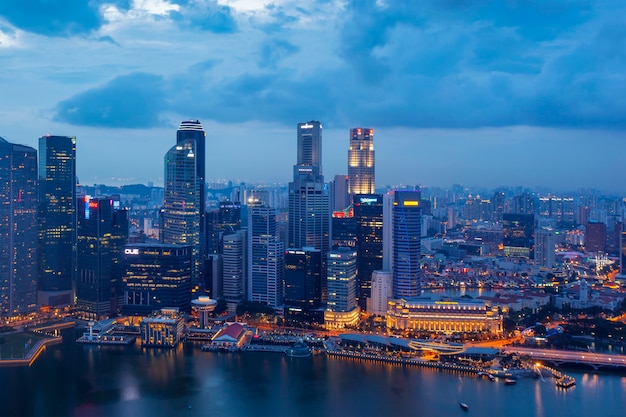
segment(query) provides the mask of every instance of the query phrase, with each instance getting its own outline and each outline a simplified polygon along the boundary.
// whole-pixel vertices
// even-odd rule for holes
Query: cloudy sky
[[[453,183],[489,187],[501,185],[543,186],[566,190],[592,187],[626,194],[626,177],[623,166],[626,143],[626,11],[625,1],[437,0],[1,0],[0,5],[0,136],[10,141],[37,147],[37,137],[48,134],[77,136],[79,180],[84,184],[163,183],[163,156],[175,140],[175,130],[182,119],[200,119],[207,132],[207,178],[242,180],[249,182],[288,182],[296,159],[296,123],[313,119],[324,122],[324,173],[328,179],[347,170],[348,129],[358,126],[375,128],[377,185],[400,184],[447,186]]]

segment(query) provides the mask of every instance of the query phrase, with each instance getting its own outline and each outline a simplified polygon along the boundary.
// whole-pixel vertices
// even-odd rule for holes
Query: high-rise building
[[[348,193],[353,196],[360,194],[373,194],[375,191],[375,169],[374,132],[371,128],[359,128],[350,129],[350,142],[348,154]]]
[[[203,195],[201,191],[202,184],[198,176],[197,143],[199,142],[191,137],[180,141],[169,150],[165,156],[165,179],[162,236],[162,242],[166,244],[173,244],[190,245],[192,249],[192,285],[196,286],[200,283],[203,266],[203,247],[201,233],[201,212],[203,205],[201,201]]]
[[[76,218],[76,137],[46,135],[39,138],[39,290],[39,304],[59,306],[73,304],[74,298],[72,286],[75,268]]]
[[[284,254],[284,244],[279,240],[276,216],[276,210],[267,206],[262,202],[251,202],[248,206],[248,228],[249,232],[248,245],[248,300],[263,303],[275,308],[283,304],[283,296]]]
[[[358,324],[360,310],[357,304],[357,254],[355,250],[347,247],[340,247],[333,250],[328,253],[327,267],[328,293],[327,307],[324,317],[324,321],[327,328],[341,328]]]
[[[321,303],[321,282],[322,268],[321,251],[318,249],[305,247],[297,249],[289,249],[285,251],[285,267],[284,282],[285,288],[284,301],[286,306],[296,307],[305,310],[312,310],[320,307]]]
[[[421,222],[420,191],[400,191],[396,190],[393,194],[392,223],[392,251],[391,262],[393,289],[393,298],[417,297],[421,292],[421,272],[420,268],[421,246]]]
[[[128,211],[124,209],[119,209],[119,203],[111,198],[102,196],[94,197],[86,196],[78,199],[77,204],[77,262],[76,287],[76,301],[77,309],[82,318],[90,320],[102,320],[118,310],[119,286],[121,275],[120,263],[122,254],[122,248],[128,237]]]
[[[332,185],[330,194],[331,200],[330,206],[332,211],[340,211],[345,209],[351,204],[348,192],[348,176],[341,174],[337,174],[339,175],[335,175],[334,180],[331,184]]]
[[[123,268],[122,289],[124,300],[122,312],[127,315],[148,315],[163,308],[177,308],[181,311],[189,313],[191,308],[192,247],[185,245],[155,244],[148,243],[140,243],[123,246]]]
[[[586,223],[585,236],[585,247],[588,252],[604,252],[606,248],[606,244],[607,228],[605,223],[594,222]]]
[[[246,283],[247,249],[246,237],[247,235],[247,230],[241,230],[224,236],[222,248],[222,295],[227,304],[229,311],[235,312],[237,305],[245,300]]]
[[[556,234],[554,230],[550,228],[538,228],[535,233],[535,263],[540,267],[550,269],[554,267],[555,261],[555,256]]]
[[[332,248],[343,246],[352,247],[356,247],[357,231],[357,226],[352,205],[351,205],[343,210],[333,211],[331,219],[331,238]]]
[[[367,310],[367,299],[371,296],[372,278],[372,273],[383,268],[383,196],[378,194],[362,194],[354,196],[354,219],[356,223],[356,237],[358,256],[358,260],[357,264],[358,274],[357,278],[358,284],[358,289],[357,296],[359,307],[363,310]]]
[[[534,253],[534,224],[535,222],[533,214],[521,214],[505,213],[503,216],[502,228],[503,236],[503,243],[504,255],[508,257],[519,257],[533,259]]]
[[[37,220],[38,199],[37,188],[37,151],[30,147],[10,143],[0,137],[0,317],[26,313],[34,310],[37,303],[37,245],[38,241]]]
[[[294,167],[294,181],[289,183],[289,198],[288,243],[289,247],[293,248],[312,247],[321,251],[323,263],[329,250],[330,240],[329,190],[322,174],[321,158],[322,128],[321,122],[311,121],[298,124],[298,163]],[[323,267],[322,286],[322,300],[325,300],[326,290],[324,271]]]
[[[386,315],[387,309],[387,303],[390,298],[392,298],[392,275],[390,271],[377,270],[372,273],[371,301],[369,305],[368,313],[382,316]]]

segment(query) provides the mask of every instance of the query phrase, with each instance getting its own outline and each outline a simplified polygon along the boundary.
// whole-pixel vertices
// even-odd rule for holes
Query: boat
[[[469,406],[465,403],[463,402],[459,402],[459,404],[460,408],[464,411],[468,411],[469,410]]]
[[[556,386],[562,388],[569,388],[575,385],[576,383],[575,379],[573,377],[566,375],[565,375],[555,381]]]
[[[507,377],[504,381],[505,385],[512,385],[516,384],[517,380],[515,378]]]
[[[299,358],[304,357],[308,357],[312,355],[312,350],[304,341],[300,340],[285,350],[285,354],[290,357],[294,357]]]

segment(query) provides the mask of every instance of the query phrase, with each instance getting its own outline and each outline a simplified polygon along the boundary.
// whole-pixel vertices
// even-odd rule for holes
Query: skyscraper
[[[165,157],[165,176],[162,241],[167,244],[175,244],[190,245],[192,249],[192,285],[199,285],[203,266],[203,257],[201,237],[201,216],[202,202],[201,183],[198,177],[197,140],[189,138],[179,142],[168,151]]]
[[[262,202],[253,202],[249,203],[248,226],[249,230],[248,249],[249,256],[248,261],[248,300],[263,303],[273,307],[282,305],[283,297],[284,253],[284,244],[279,240],[276,216],[276,210],[267,206]]]
[[[350,132],[350,142],[348,154],[348,192],[350,195],[367,194],[373,194],[375,191],[375,163],[374,158],[375,154],[373,141],[374,139],[374,133],[373,129],[367,128],[353,128]]]
[[[535,263],[540,267],[550,269],[554,267],[555,261],[556,232],[551,228],[537,228],[535,235]]]
[[[417,297],[421,291],[421,274],[420,267],[421,245],[421,222],[420,191],[394,191],[393,197],[392,220],[392,270],[393,292],[394,298]]]
[[[519,214],[505,213],[503,216],[503,243],[504,255],[508,257],[520,257],[533,259],[534,253],[534,214]]]
[[[29,312],[35,309],[37,301],[37,244],[38,240],[37,221],[38,197],[37,190],[37,151],[30,147],[10,143],[0,137],[0,316],[9,316]]]
[[[328,273],[327,271],[328,292],[327,309],[324,315],[324,321],[327,328],[341,328],[354,325],[358,323],[360,310],[357,305],[357,253],[354,249],[347,247],[340,247],[329,252],[327,261]]]
[[[236,232],[225,236],[224,235],[222,249],[222,294],[230,312],[235,312],[238,304],[245,300],[246,283],[247,251],[247,247],[246,240],[247,230],[240,230]]]
[[[330,220],[328,187],[324,182],[321,163],[322,137],[322,126],[320,122],[311,121],[304,123],[299,123],[297,128],[298,136],[298,163],[294,167],[294,179],[289,184],[289,198],[288,241],[289,247],[294,248],[312,247],[321,250],[323,263],[329,248],[330,241],[329,236]],[[322,268],[322,299],[325,299],[325,288],[324,268]]]
[[[79,314],[85,319],[92,320],[100,320],[117,311],[119,283],[122,270],[118,267],[121,261],[121,248],[126,242],[128,231],[127,210],[117,210],[116,203],[112,198],[101,196],[95,197],[85,196],[77,201],[77,263],[76,286],[76,303]]]
[[[372,278],[372,273],[383,268],[383,196],[376,194],[363,194],[354,196],[354,219],[356,223],[356,239],[358,255],[358,277],[357,275],[358,286],[357,295],[359,307],[363,310],[367,309],[367,299],[371,296]]]
[[[75,262],[76,226],[76,137],[46,135],[39,138],[39,272],[40,285],[39,303],[45,305],[68,305],[73,304],[72,282],[74,278]]]
[[[301,249],[289,249],[285,251],[285,273],[284,277],[285,289],[284,299],[285,305],[299,308],[305,310],[312,310],[320,307],[321,301],[321,268],[322,264],[321,255],[321,250],[306,247]]]

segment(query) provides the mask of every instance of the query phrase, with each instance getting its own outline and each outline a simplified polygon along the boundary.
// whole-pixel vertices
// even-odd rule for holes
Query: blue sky
[[[622,1],[554,1],[385,0],[369,1],[303,0],[1,0],[0,5],[0,135],[9,141],[36,146],[37,138],[46,133],[78,136],[78,176],[84,184],[103,183],[163,182],[163,156],[175,140],[175,131],[181,119],[200,119],[207,131],[207,178],[288,182],[295,159],[295,125],[299,121],[319,120],[324,123],[324,173],[328,179],[347,170],[348,128],[358,126],[375,128],[377,185],[402,184],[445,186],[455,183],[489,187],[503,185],[544,186],[568,190],[589,186],[626,194],[626,181],[621,167],[626,143],[626,3]]]

